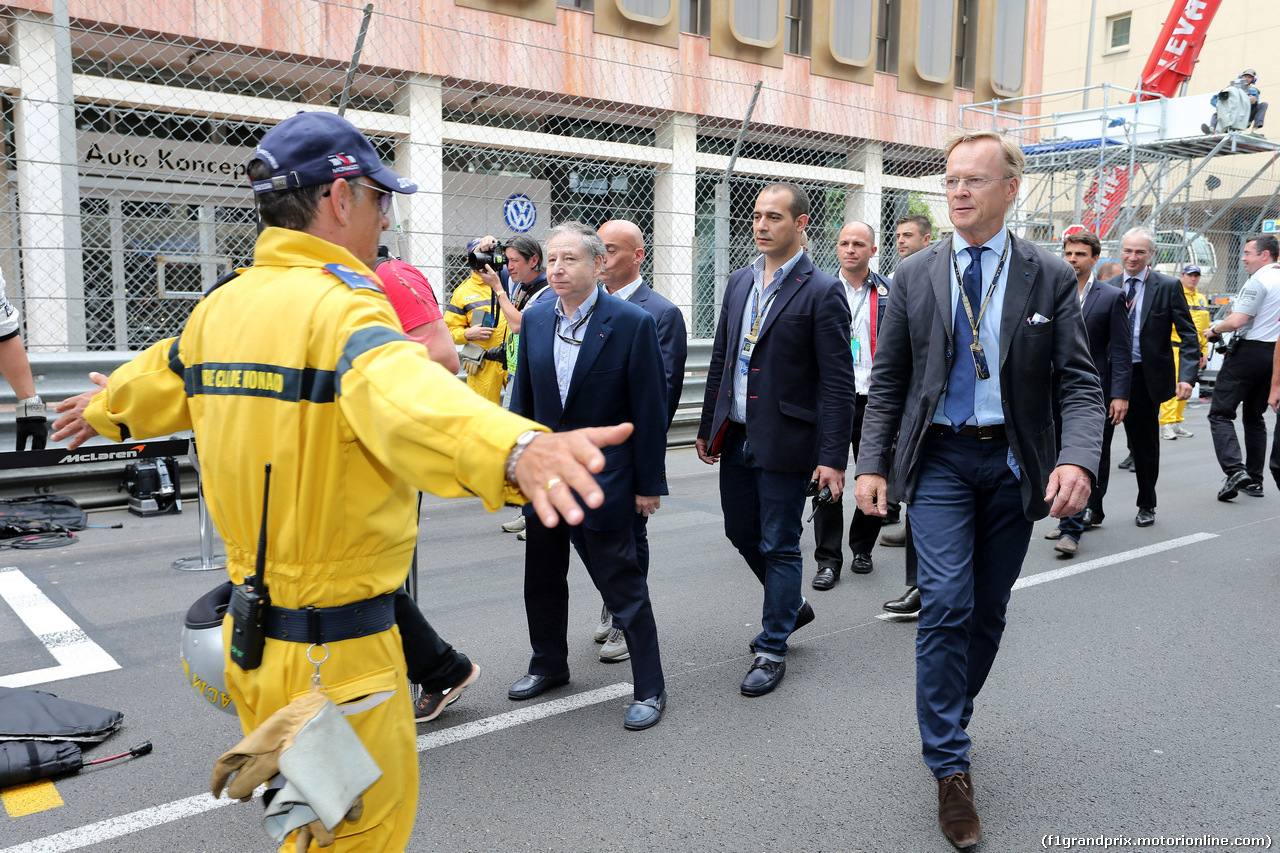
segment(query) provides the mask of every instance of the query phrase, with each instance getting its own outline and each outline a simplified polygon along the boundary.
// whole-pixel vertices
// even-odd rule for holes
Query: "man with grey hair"
[[[595,231],[575,221],[554,227],[547,243],[547,278],[557,298],[539,301],[523,314],[511,410],[560,432],[582,425],[631,421],[635,429],[628,440],[611,450],[598,481],[606,497],[598,508],[586,507],[580,538],[590,559],[584,562],[606,605],[623,632],[630,656],[635,694],[623,723],[630,730],[646,729],[659,721],[667,699],[646,575],[637,559],[633,517],[653,515],[660,507],[660,496],[667,493],[664,470],[666,442],[665,372],[654,319],[646,310],[605,293],[596,285],[607,253]],[[570,535],[563,524],[548,528],[536,515],[526,512],[525,603],[533,655],[526,675],[508,688],[509,699],[526,700],[569,681],[567,634]],[[568,488],[557,479],[546,483],[547,490]]]
[[[1122,274],[1105,282],[1124,291],[1132,332],[1132,367],[1129,409],[1124,423],[1138,484],[1136,526],[1145,527],[1154,524],[1160,448],[1159,415],[1161,403],[1173,397],[1188,400],[1198,373],[1200,356],[1199,337],[1178,279],[1157,272],[1150,267],[1156,244],[1156,236],[1149,227],[1134,227],[1124,234],[1121,243]],[[1175,367],[1170,341],[1175,330],[1183,343],[1179,350],[1179,367]],[[1095,526],[1103,520],[1100,506],[1085,524]]]

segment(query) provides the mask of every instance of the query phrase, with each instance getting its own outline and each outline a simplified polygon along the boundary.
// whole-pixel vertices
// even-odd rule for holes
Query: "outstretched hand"
[[[554,527],[561,517],[569,524],[580,524],[585,514],[573,495],[575,491],[589,508],[597,508],[603,504],[604,494],[592,475],[603,470],[605,459],[599,448],[620,444],[632,434],[633,424],[625,423],[616,426],[587,428],[560,433],[540,434],[530,442],[520,456],[515,468],[516,484],[531,503],[544,526]]]
[[[87,440],[100,434],[84,419],[83,414],[92,399],[107,386],[108,376],[92,371],[88,377],[98,387],[93,390],[65,399],[53,405],[53,411],[62,415],[54,422],[52,438],[55,442],[66,438],[71,438],[67,450],[75,450]]]

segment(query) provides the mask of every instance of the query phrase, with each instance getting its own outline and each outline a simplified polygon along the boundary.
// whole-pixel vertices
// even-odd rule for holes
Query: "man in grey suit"
[[[907,259],[897,270],[873,368],[856,475],[855,498],[865,514],[884,515],[890,469],[910,507],[922,600],[917,639],[917,713],[924,759],[938,781],[938,817],[943,834],[958,848],[975,845],[980,831],[970,776],[968,721],[1000,644],[1008,600],[1028,546],[1033,522],[1047,514],[1063,519],[1085,507],[1100,455],[1104,410],[1099,380],[1089,354],[1073,270],[1058,257],[1009,233],[1004,214],[1016,197],[1025,160],[1017,144],[991,131],[965,132],[948,141],[945,187],[955,235]],[[1056,387],[1061,411],[1061,450],[1056,450],[1053,400]]]

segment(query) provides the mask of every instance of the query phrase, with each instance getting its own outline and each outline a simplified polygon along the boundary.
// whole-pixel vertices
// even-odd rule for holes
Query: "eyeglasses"
[[[366,183],[357,180],[353,180],[348,183],[358,185],[374,191],[381,194],[378,197],[378,205],[380,213],[385,216],[389,213],[391,205],[392,196],[392,192],[374,184]],[[321,197],[329,197],[332,192],[332,187],[323,193]]]
[[[392,192],[377,185],[360,181],[355,181],[358,185],[374,191],[380,194],[378,197],[378,204],[379,210],[382,215],[387,215],[390,209],[393,194]]]
[[[940,184],[945,190],[954,191],[966,188],[977,192],[992,183],[1009,179],[1014,176],[1007,175],[1000,178],[961,178],[947,177],[940,180]]]

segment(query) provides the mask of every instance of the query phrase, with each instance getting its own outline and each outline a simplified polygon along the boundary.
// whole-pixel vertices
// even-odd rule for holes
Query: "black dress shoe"
[[[557,675],[540,675],[528,674],[511,685],[508,690],[508,695],[511,700],[525,700],[533,698],[548,690],[569,683],[569,673],[565,672]]]
[[[1082,523],[1086,529],[1101,526],[1104,516],[1101,512],[1097,512],[1090,508],[1086,508],[1082,518]]]
[[[1133,457],[1131,454],[1119,463],[1119,468],[1131,471],[1135,471],[1135,466]]]
[[[1140,527],[1148,527],[1154,524],[1155,516],[1155,509],[1139,508],[1135,520],[1135,524]]]
[[[814,621],[816,615],[812,607],[809,602],[805,600],[798,611],[794,630],[798,630]]]
[[[1264,496],[1264,488],[1262,482],[1256,480],[1241,487],[1241,492],[1249,496],[1260,498]]]
[[[1241,470],[1228,475],[1223,486],[1217,494],[1218,501],[1229,501],[1233,499],[1237,496],[1242,485],[1252,482],[1250,477],[1245,471]]]
[[[741,692],[748,696],[760,696],[768,693],[775,689],[785,675],[785,660],[776,662],[762,656],[757,656],[742,683]]]
[[[817,590],[829,590],[833,588],[839,580],[840,573],[840,569],[833,567],[820,567],[815,576],[812,583],[813,588]]]
[[[884,603],[883,608],[886,612],[899,615],[909,615],[918,613],[921,608],[921,594],[918,587],[912,586],[899,598]]]
[[[860,574],[867,574],[872,572],[874,567],[871,555],[867,553],[854,554],[851,567],[853,572]]]
[[[900,523],[901,518],[900,515],[901,511],[899,506],[889,506],[887,512],[881,521],[882,526],[891,526]]]

